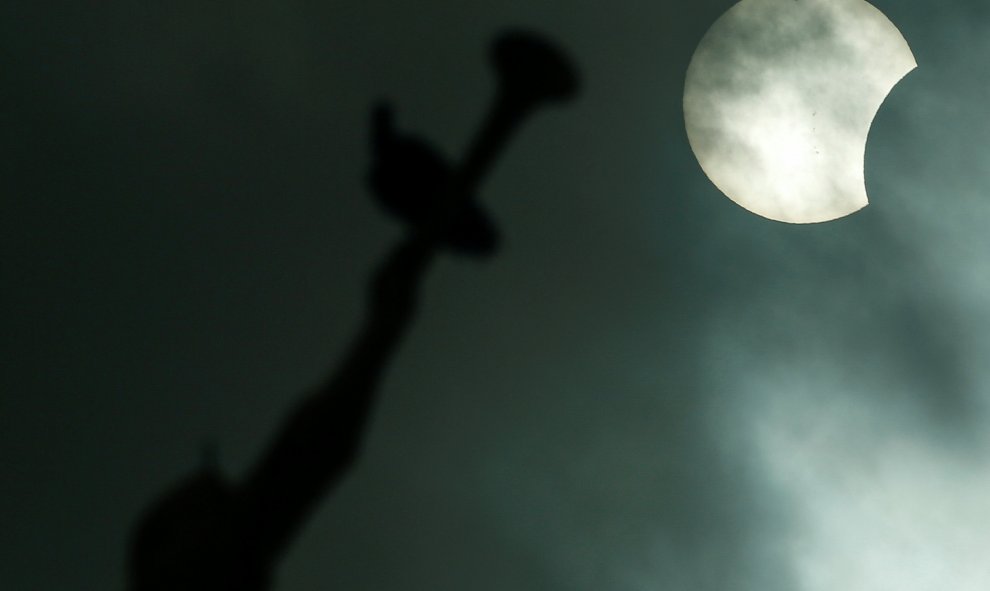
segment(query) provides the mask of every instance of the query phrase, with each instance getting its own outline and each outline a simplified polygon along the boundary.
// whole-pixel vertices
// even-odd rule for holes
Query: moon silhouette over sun
[[[747,210],[770,219],[793,223],[828,222],[859,210],[868,204],[864,171],[865,150],[871,124],[879,108],[894,86],[918,65],[902,34],[880,11],[864,0],[741,0],[716,21],[698,45],[687,71],[683,101],[686,129],[690,146],[707,176],[729,198]]]

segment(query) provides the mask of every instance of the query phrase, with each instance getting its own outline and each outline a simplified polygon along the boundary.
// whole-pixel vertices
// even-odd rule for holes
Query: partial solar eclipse
[[[707,177],[729,198],[747,210],[770,219],[793,223],[825,222],[851,214],[868,205],[864,172],[865,150],[871,124],[882,103],[894,86],[917,65],[912,51],[896,27],[878,10],[864,0],[741,0],[714,23],[697,48],[687,71],[683,101],[686,129],[691,147]]]

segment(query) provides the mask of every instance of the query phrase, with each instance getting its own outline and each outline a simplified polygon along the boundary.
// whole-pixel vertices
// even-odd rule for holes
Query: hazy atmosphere
[[[295,400],[331,370],[358,325],[367,275],[403,230],[374,203],[367,189],[372,106],[391,99],[399,126],[436,142],[452,159],[460,156],[495,91],[486,51],[494,34],[510,25],[541,31],[567,50],[581,71],[582,93],[576,102],[534,115],[511,144],[479,195],[503,235],[500,253],[488,262],[443,256],[429,278],[419,316],[386,378],[359,464],[306,528],[277,575],[278,591],[327,589],[433,591],[981,591],[990,587],[990,430],[990,231],[990,101],[990,5],[981,0],[874,2],[905,37],[919,65],[892,90],[873,123],[864,164],[870,206],[849,217],[822,225],[789,225],[760,218],[729,201],[706,177],[687,144],[682,107],[685,74],[696,45],[732,1],[650,2],[295,0],[147,3],[11,2],[0,7],[0,147],[0,585],[5,589],[122,590],[128,534],[140,512],[168,486],[200,465],[203,447],[215,443],[223,471],[238,476],[264,447]]]

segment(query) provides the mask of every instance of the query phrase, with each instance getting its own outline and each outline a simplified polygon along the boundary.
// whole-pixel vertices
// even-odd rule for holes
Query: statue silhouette
[[[491,256],[499,242],[495,225],[473,199],[481,180],[513,133],[531,112],[541,105],[568,100],[577,93],[577,74],[562,53],[536,34],[513,30],[496,38],[491,57],[500,82],[494,104],[464,160],[455,168],[424,140],[397,133],[391,108],[383,104],[374,110],[372,125],[373,163],[368,182],[381,206],[409,226],[409,231],[372,276],[365,320],[343,360],[325,383],[301,401],[282,426],[271,445],[240,483],[231,482],[209,463],[167,493],[144,514],[137,524],[128,559],[128,591],[201,590],[259,591],[271,588],[272,571],[322,497],[340,481],[358,456],[362,437],[380,380],[414,317],[419,286],[435,254],[441,249],[472,256]]]

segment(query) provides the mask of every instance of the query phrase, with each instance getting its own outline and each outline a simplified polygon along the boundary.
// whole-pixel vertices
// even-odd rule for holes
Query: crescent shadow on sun
[[[717,20],[701,41],[687,70],[684,95],[685,122],[689,143],[706,175],[726,196],[749,211],[774,220],[793,223],[825,222],[848,215],[868,205],[864,168],[866,146],[874,118],[891,90],[918,65],[909,47],[897,28],[878,10],[863,0],[742,0]]]

